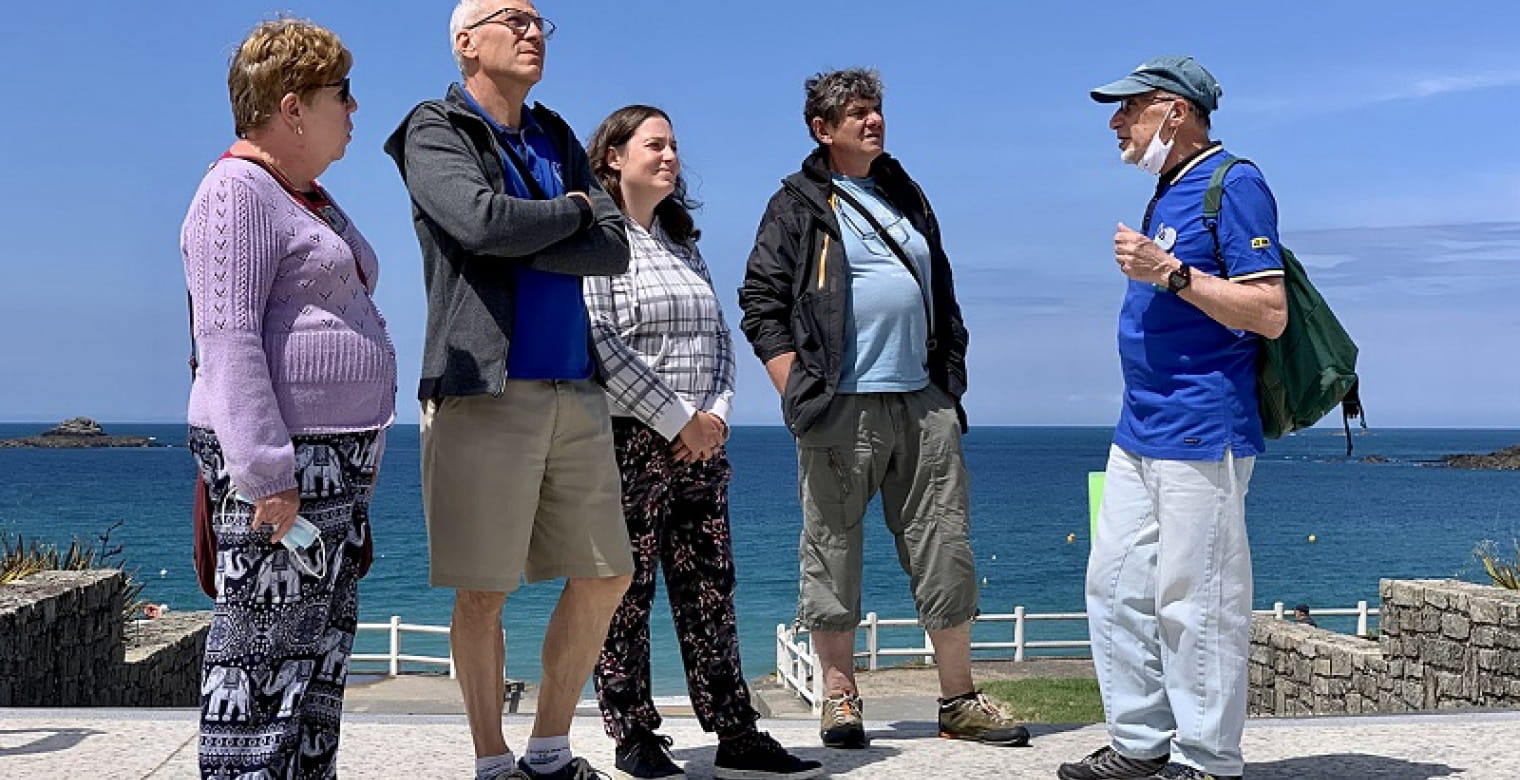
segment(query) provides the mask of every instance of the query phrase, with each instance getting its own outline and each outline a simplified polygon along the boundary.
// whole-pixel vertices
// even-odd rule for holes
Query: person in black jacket
[[[610,419],[581,290],[583,276],[623,273],[630,263],[626,229],[620,210],[594,178],[585,152],[563,119],[541,105],[526,106],[527,94],[542,76],[546,45],[555,28],[526,0],[460,0],[450,22],[451,41],[462,78],[442,100],[425,101],[412,111],[385,145],[405,180],[424,264],[429,309],[420,386],[422,487],[429,542],[431,585],[456,589],[450,639],[475,750],[477,780],[584,780],[601,775],[569,749],[568,733],[578,701],[633,571]],[[502,731],[504,647],[500,619],[505,598],[519,583],[564,578],[566,584],[543,638],[543,676],[533,730],[520,763],[509,749]]]
[[[804,118],[818,147],[772,197],[760,225],[740,294],[742,329],[780,394],[784,420],[797,439],[803,515],[798,623],[812,633],[828,693],[820,724],[821,740],[830,747],[859,748],[867,743],[852,665],[856,626],[861,618],[862,518],[871,499],[880,490],[887,524],[896,539],[900,562],[909,575],[921,623],[933,640],[942,694],[939,718],[941,735],[1003,745],[1026,744],[1029,732],[974,688],[970,670],[970,621],[976,612],[978,591],[968,529],[969,490],[960,438],[966,422],[959,400],[966,388],[966,337],[935,215],[921,189],[886,151],[881,81],[875,70],[851,69],[820,74],[807,81]]]

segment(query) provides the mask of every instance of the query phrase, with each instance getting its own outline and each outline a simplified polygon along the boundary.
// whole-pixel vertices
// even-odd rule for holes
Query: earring
[[[302,126],[298,125],[296,127],[296,131],[298,135],[302,135],[303,134],[303,130]]]

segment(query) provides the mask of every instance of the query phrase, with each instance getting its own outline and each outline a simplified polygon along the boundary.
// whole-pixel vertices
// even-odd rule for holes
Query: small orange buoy
[[[1075,533],[1069,533],[1066,538],[1067,543],[1070,544],[1075,542],[1077,537]]]

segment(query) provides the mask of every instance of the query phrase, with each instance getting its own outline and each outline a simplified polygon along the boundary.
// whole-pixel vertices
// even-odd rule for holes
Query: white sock
[[[528,741],[525,750],[525,761],[534,774],[550,774],[568,765],[573,758],[568,737],[567,735],[556,737],[531,737]]]
[[[516,757],[509,749],[506,753],[498,755],[475,759],[475,774],[476,780],[492,780],[496,775],[516,766]]]

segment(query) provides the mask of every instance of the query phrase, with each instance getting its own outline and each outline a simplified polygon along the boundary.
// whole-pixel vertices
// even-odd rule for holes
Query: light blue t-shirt
[[[842,198],[834,199],[842,236],[849,281],[846,309],[845,353],[837,393],[916,392],[929,385],[927,340],[929,332],[924,293],[888,243],[878,236],[871,223]],[[902,214],[877,193],[873,179],[834,175],[834,184],[867,208],[914,262],[925,289],[930,286],[931,252],[925,239]]]

